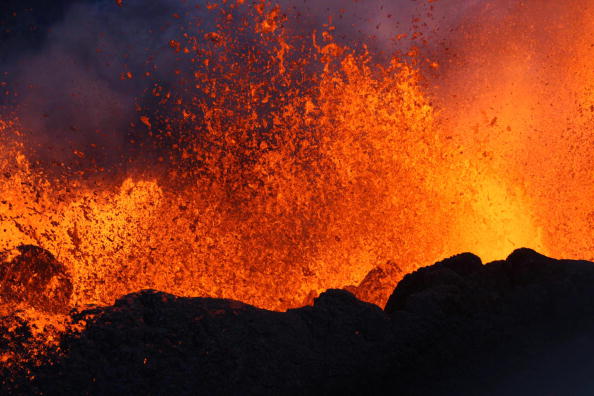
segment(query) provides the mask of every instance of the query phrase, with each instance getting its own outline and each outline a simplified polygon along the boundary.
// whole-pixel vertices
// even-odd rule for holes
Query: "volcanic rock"
[[[594,264],[586,261],[555,260],[528,249],[518,249],[504,261],[497,261],[481,266],[478,257],[468,254],[460,255],[407,275],[396,288],[386,306],[385,312],[391,316],[396,328],[404,321],[413,324],[397,337],[408,340],[414,351],[407,354],[399,353],[390,371],[393,375],[394,387],[405,394],[473,395],[594,394],[594,378],[590,375],[594,367]]]
[[[145,291],[122,297],[112,306],[71,313],[74,323],[86,324],[85,331],[65,333],[55,354],[13,373],[0,390],[5,393],[82,394],[299,394],[489,395],[594,394],[594,264],[584,261],[554,260],[527,249],[519,249],[505,260],[482,265],[479,258],[470,254],[459,255],[408,275],[396,287],[384,311],[374,305],[362,302],[345,290],[329,290],[316,299],[313,305],[281,313],[263,310],[235,301],[204,298],[182,298],[155,291]]]
[[[317,298],[313,306],[281,313],[263,310],[235,301],[204,298],[180,298],[164,293],[148,290],[121,298],[113,306],[83,312],[73,317],[77,321],[85,321],[89,324],[83,334],[67,336],[61,344],[67,354],[59,359],[59,364],[36,371],[36,387],[45,393],[136,394],[314,394],[341,391],[348,393],[350,389],[375,388],[366,381],[376,378],[386,364],[381,349],[389,335],[389,319],[378,307],[358,300],[348,292],[332,289]],[[361,368],[362,356],[367,364]]]
[[[66,267],[61,263],[48,251],[32,245],[22,245],[13,250],[0,254],[0,299],[5,302],[18,303],[22,302],[40,310],[53,313],[64,312],[68,311],[68,305],[72,292],[72,283]]]
[[[437,263],[429,267],[422,268],[411,274],[405,276],[398,285],[386,304],[385,311],[391,313],[399,309],[404,309],[409,301],[409,297],[414,299],[416,294],[421,294],[425,291],[433,293],[437,290],[442,289],[450,289],[455,285],[462,283],[465,275],[469,275],[476,271],[482,269],[482,262],[480,258],[473,254],[469,253],[464,253]]]

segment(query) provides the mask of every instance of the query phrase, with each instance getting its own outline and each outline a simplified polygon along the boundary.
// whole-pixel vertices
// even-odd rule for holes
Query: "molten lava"
[[[135,128],[144,132],[138,149],[155,153],[155,161],[132,160],[120,168],[106,169],[95,165],[85,147],[77,147],[71,156],[86,167],[40,160],[19,119],[5,115],[0,124],[2,141],[0,197],[0,250],[9,250],[20,244],[33,244],[48,250],[70,269],[73,291],[70,305],[110,304],[121,295],[149,287],[182,296],[208,296],[235,299],[264,308],[280,310],[303,305],[324,289],[357,286],[370,274],[384,274],[366,287],[378,290],[360,295],[381,306],[404,273],[462,251],[474,251],[486,261],[502,258],[516,247],[527,246],[551,255],[594,260],[593,157],[594,106],[593,23],[582,2],[570,1],[561,9],[534,0],[499,8],[490,3],[476,7],[481,26],[460,23],[446,51],[438,45],[425,49],[433,58],[424,58],[424,48],[396,52],[387,60],[366,46],[353,47],[340,41],[331,23],[305,36],[292,32],[280,7],[267,2],[221,1],[209,3],[210,12],[218,18],[215,29],[194,27],[168,43],[180,63],[176,87],[155,83],[147,99],[139,104]]]

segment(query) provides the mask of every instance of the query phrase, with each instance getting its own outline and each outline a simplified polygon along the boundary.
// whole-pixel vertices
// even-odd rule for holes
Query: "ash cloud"
[[[130,124],[137,119],[135,103],[156,80],[170,80],[175,61],[175,53],[168,48],[168,40],[179,35],[182,24],[176,24],[173,14],[185,15],[190,7],[186,3],[163,0],[147,2],[130,0],[121,8],[114,1],[61,1],[57,10],[40,4],[15,7],[13,24],[21,31],[5,30],[4,44],[5,54],[0,65],[11,94],[2,103],[4,111],[13,110],[27,134],[27,143],[40,158],[59,161],[68,160],[74,150],[93,150],[103,161],[112,162],[127,150],[127,136],[130,132]],[[51,17],[44,18],[43,13],[53,10]],[[199,13],[191,9],[193,17]],[[145,76],[150,71],[150,79]]]
[[[213,23],[212,14],[206,14],[206,1],[164,0],[147,1],[125,0],[120,8],[114,0],[62,0],[55,2],[10,0],[3,5],[2,36],[0,70],[11,94],[1,102],[3,112],[14,111],[27,135],[27,145],[38,159],[65,162],[74,159],[73,151],[85,152],[101,165],[110,164],[130,155],[130,135],[140,135],[133,125],[138,121],[136,105],[155,82],[173,83],[175,76],[174,70],[184,66],[177,59],[178,55],[168,47],[169,40],[179,38],[186,26]],[[437,32],[444,21],[458,18],[461,11],[480,1],[463,2],[466,7],[433,7],[425,1],[343,1],[333,0],[311,1],[281,0],[280,5],[289,16],[288,27],[307,35],[330,24],[336,26],[336,38],[353,46],[369,45],[387,53],[416,44],[410,37],[402,43],[393,39],[399,33],[424,32],[421,36]]]

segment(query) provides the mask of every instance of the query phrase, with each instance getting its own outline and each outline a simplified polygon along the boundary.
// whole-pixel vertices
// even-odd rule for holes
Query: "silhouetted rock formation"
[[[474,272],[482,269],[482,262],[480,258],[470,253],[464,253],[434,264],[433,266],[422,268],[411,274],[404,277],[388,300],[385,309],[388,314],[398,310],[406,309],[409,298],[414,299],[423,296],[427,293],[431,294],[438,290],[444,290],[448,285],[452,286],[461,284],[466,276],[470,275]]]
[[[330,290],[316,299],[314,305],[281,313],[266,311],[234,301],[203,298],[181,298],[153,291],[146,291],[122,297],[114,306],[73,313],[73,320],[88,323],[86,331],[64,335],[60,350],[43,365],[24,368],[3,384],[5,392],[64,394],[331,394],[460,395],[594,394],[594,264],[587,262],[550,259],[528,249],[520,249],[504,260],[482,265],[479,257],[469,254],[459,255],[408,275],[397,286],[384,311],[373,305],[359,301],[347,291]]]
[[[408,275],[401,281],[388,301],[385,311],[392,319],[397,329],[406,329],[399,339],[406,339],[415,350],[405,359],[400,353],[389,371],[397,384],[395,388],[406,394],[488,395],[565,394],[594,394],[594,378],[591,374],[594,364],[594,264],[589,262],[550,259],[529,249],[518,249],[504,261],[497,261],[481,266],[479,258],[471,254],[459,255]],[[408,327],[399,324],[407,321],[413,325]]]
[[[72,292],[72,283],[65,266],[56,260],[51,253],[39,247],[28,245],[22,245],[11,251],[0,254],[0,301],[9,302],[24,302],[33,307],[46,312],[67,312],[69,308],[69,302]]]

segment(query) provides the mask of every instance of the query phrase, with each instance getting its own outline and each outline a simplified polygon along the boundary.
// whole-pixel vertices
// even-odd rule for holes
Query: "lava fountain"
[[[144,85],[146,91],[131,101],[134,108],[117,144],[123,153],[113,155],[113,136],[102,130],[82,140],[77,124],[64,129],[42,121],[53,116],[38,110],[57,98],[33,96],[35,83],[3,108],[0,129],[3,149],[0,155],[0,251],[22,244],[37,245],[53,253],[69,270],[73,287],[70,307],[110,303],[123,294],[151,287],[181,296],[226,297],[276,311],[303,305],[328,288],[349,288],[362,298],[382,306],[403,274],[461,251],[473,251],[487,261],[502,258],[515,248],[525,246],[556,256],[594,259],[593,158],[594,97],[593,38],[592,1],[465,2],[465,13],[452,18],[454,4],[420,3],[410,29],[385,39],[389,31],[377,25],[378,36],[355,41],[340,29],[342,11],[320,24],[299,22],[303,11],[284,3],[221,0],[199,5],[202,19],[172,12],[163,43],[167,67],[147,59],[141,72],[122,67],[114,73],[124,83]],[[112,111],[104,89],[95,109],[92,97],[81,111],[99,125],[126,117],[120,94],[113,98]],[[50,126],[59,143],[40,135],[37,129]],[[374,19],[391,20],[390,10],[379,8]],[[76,89],[76,80],[61,95],[69,101]],[[125,12],[126,1],[109,12]]]

